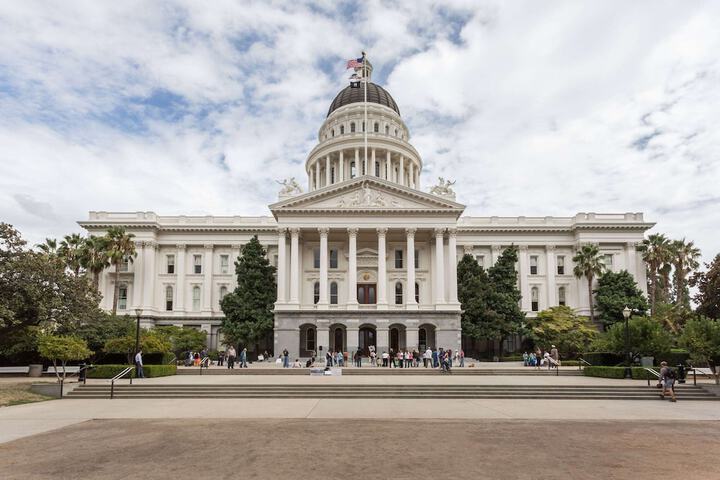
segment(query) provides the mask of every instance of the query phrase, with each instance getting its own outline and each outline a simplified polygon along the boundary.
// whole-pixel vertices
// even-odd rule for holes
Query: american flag
[[[346,69],[354,68],[358,68],[362,67],[363,63],[363,58],[361,57],[362,58],[352,59],[347,61],[347,64]]]

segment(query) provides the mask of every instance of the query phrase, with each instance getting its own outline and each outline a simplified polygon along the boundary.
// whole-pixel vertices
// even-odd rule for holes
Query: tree
[[[172,326],[163,326],[156,329],[169,339],[172,345],[171,349],[178,359],[181,358],[182,353],[189,351],[199,351],[206,347],[207,336],[205,332],[192,328],[187,328]]]
[[[56,257],[58,254],[58,247],[57,240],[52,238],[46,238],[45,242],[36,245],[36,248],[43,254],[48,257]]]
[[[584,276],[587,280],[588,284],[590,315],[591,322],[595,322],[594,309],[593,290],[592,286],[594,278],[600,276],[604,272],[605,266],[599,251],[599,246],[596,244],[583,245],[573,258],[574,265],[574,276],[580,279]]]
[[[720,368],[718,368],[720,361],[720,322],[706,317],[700,316],[687,322],[679,339],[679,344],[684,347],[690,352],[692,361],[701,364],[708,364],[714,374],[716,384],[720,384]]]
[[[235,345],[255,343],[257,348],[257,341],[273,330],[273,309],[276,296],[275,268],[271,265],[266,257],[266,253],[255,235],[243,248],[240,256],[235,263],[235,270],[237,277],[237,287],[233,292],[226,295],[221,302],[221,307],[225,315],[221,325],[221,331],[227,343]]]
[[[500,332],[492,328],[495,322],[489,321],[488,300],[490,285],[488,275],[472,255],[465,254],[458,265],[457,270],[458,298],[461,304],[462,312],[461,316],[462,332],[470,338],[481,339],[494,339],[500,337]]]
[[[58,248],[58,255],[68,269],[73,272],[78,277],[82,266],[81,263],[82,250],[86,240],[79,234],[72,234],[70,235],[66,235]]]
[[[651,307],[653,311],[659,301],[663,301],[664,297],[662,294],[668,287],[668,281],[670,268],[671,252],[671,244],[669,239],[663,234],[652,234],[638,246],[638,251],[642,252],[642,257],[647,266],[649,294]]]
[[[521,294],[517,284],[517,273],[515,266],[518,260],[518,249],[515,245],[504,250],[494,265],[488,269],[490,288],[487,305],[489,330],[497,332],[500,342],[500,358],[503,353],[503,342],[509,335],[522,333],[522,326],[525,320],[525,315],[520,306]]]
[[[93,353],[87,346],[86,342],[79,338],[71,336],[52,335],[44,334],[38,338],[38,350],[41,356],[52,361],[58,382],[63,382],[66,377],[66,365],[68,361],[77,360],[82,360],[90,357]],[[58,362],[60,362],[62,367],[62,375],[61,377],[58,368]]]
[[[119,279],[120,265],[126,260],[131,263],[137,254],[134,241],[133,242],[134,234],[126,233],[125,229],[121,227],[111,227],[108,231],[106,236],[107,238],[108,256],[112,265],[115,267],[115,280],[112,313],[114,316],[117,312],[117,308],[119,292]]]
[[[80,257],[81,266],[92,274],[93,284],[97,290],[99,287],[99,277],[102,272],[110,266],[109,249],[109,240],[105,237],[91,236],[85,240]]]
[[[598,287],[595,291],[597,305],[599,312],[599,319],[606,328],[614,323],[625,321],[622,312],[626,306],[634,310],[639,310],[639,314],[644,314],[648,308],[647,300],[639,288],[632,275],[625,270],[618,273],[608,271],[598,278]]]
[[[134,337],[135,327],[135,321],[126,315],[118,316],[103,312],[99,316],[92,320],[83,323],[77,326],[71,333],[86,341],[90,349],[96,352],[102,351],[105,345],[108,340],[129,335]]]
[[[675,304],[690,309],[689,300],[688,277],[692,272],[698,269],[701,252],[694,244],[694,242],[683,239],[673,241],[671,245],[672,259],[672,263],[674,271],[673,279],[674,283]]]
[[[172,348],[171,343],[168,338],[159,331],[155,330],[141,330],[140,339],[140,349],[146,353],[163,353],[170,352]],[[133,332],[120,337],[107,340],[103,349],[107,353],[123,353],[127,355],[128,364],[133,364],[133,357],[135,353],[135,333]]]
[[[673,339],[669,332],[663,328],[661,324],[651,317],[635,316],[628,320],[629,348],[634,357],[641,356],[657,356],[670,351],[673,346]],[[614,324],[595,341],[592,348],[597,351],[606,351],[621,354],[625,352],[625,325],[623,321]]]
[[[563,355],[572,358],[584,351],[587,347],[599,334],[596,328],[588,321],[587,317],[580,317],[570,306],[556,306],[542,311],[534,318],[528,318],[529,337],[537,344],[541,345],[547,350],[553,343]]]
[[[720,319],[720,254],[718,254],[711,263],[705,263],[706,271],[696,273],[691,279],[690,286],[697,288],[697,292],[692,299],[697,303],[696,313],[716,320]]]

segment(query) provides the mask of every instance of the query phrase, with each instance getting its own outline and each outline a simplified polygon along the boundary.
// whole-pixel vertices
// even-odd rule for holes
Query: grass
[[[30,383],[2,383],[0,386],[0,408],[3,407],[38,402],[52,399],[52,397],[41,395],[30,391]]]

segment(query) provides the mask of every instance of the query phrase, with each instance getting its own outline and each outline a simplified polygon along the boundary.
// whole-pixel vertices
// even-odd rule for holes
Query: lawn
[[[0,383],[0,407],[3,407],[49,400],[53,398],[51,397],[37,394],[30,391],[31,383],[11,383]]]

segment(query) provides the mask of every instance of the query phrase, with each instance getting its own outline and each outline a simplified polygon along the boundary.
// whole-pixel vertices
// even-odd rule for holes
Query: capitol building
[[[628,270],[643,290],[646,284],[645,267],[636,247],[652,224],[645,221],[642,213],[581,213],[568,217],[463,216],[465,208],[449,180],[423,178],[423,158],[410,142],[410,132],[393,97],[379,85],[368,82],[366,103],[363,88],[346,87],[334,98],[306,162],[307,192],[294,179],[284,181],[277,201],[269,206],[270,216],[165,216],[150,212],[92,212],[80,225],[93,235],[102,235],[116,225],[135,235],[138,257],[121,268],[118,313],[134,315],[135,309],[142,309],[141,321],[144,326],[174,325],[195,327],[207,332],[210,348],[222,348],[220,299],[236,287],[234,263],[244,244],[257,235],[277,273],[274,334],[265,347],[279,353],[286,347],[292,357],[309,357],[313,351],[341,350],[350,352],[375,346],[377,350],[436,347],[480,351],[488,347],[462,338],[456,276],[457,263],[464,254],[470,254],[485,268],[491,267],[506,246],[519,246],[518,274],[522,309],[529,316],[552,306],[567,305],[589,316],[587,280],[574,278],[572,257],[581,244],[598,243],[610,271]],[[102,308],[112,310],[114,271],[109,269],[101,276]],[[518,347],[515,340],[509,339],[508,349]]]

